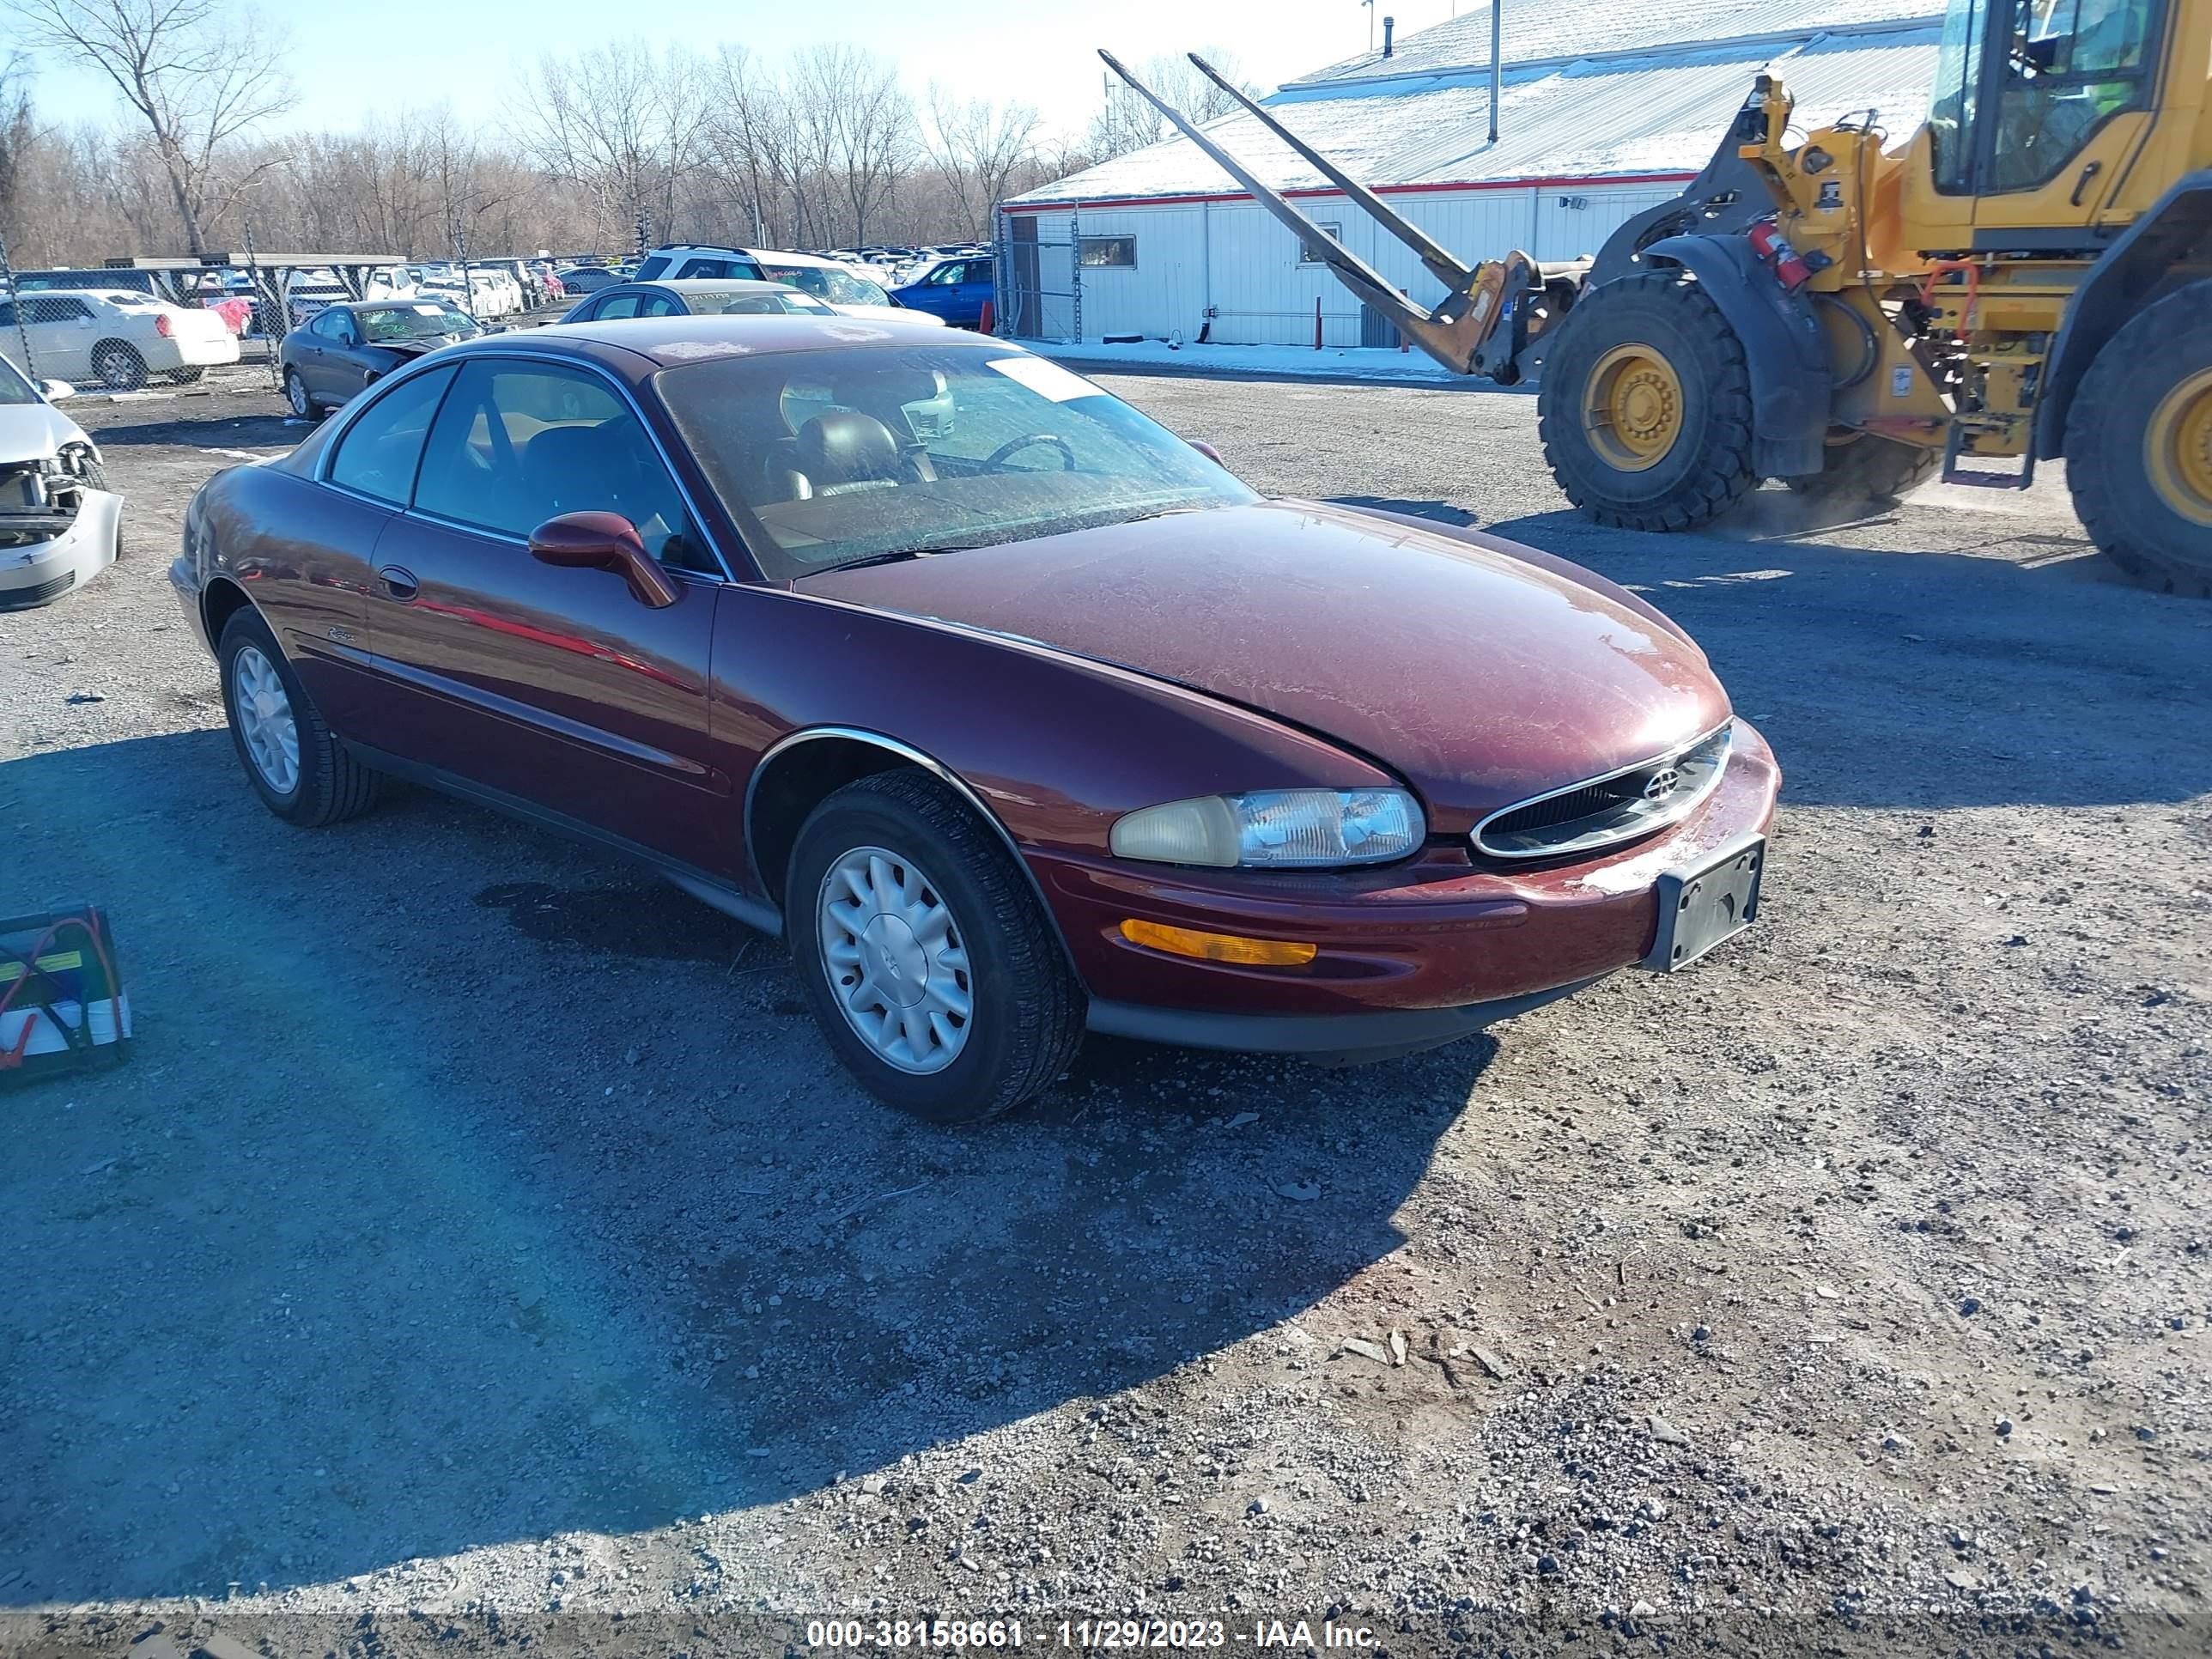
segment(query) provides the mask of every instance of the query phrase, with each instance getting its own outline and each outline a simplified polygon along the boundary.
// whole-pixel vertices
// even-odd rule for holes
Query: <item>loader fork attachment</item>
[[[1491,374],[1509,383],[1517,377],[1511,361],[1528,333],[1522,302],[1540,279],[1534,260],[1522,252],[1470,269],[1232,85],[1195,53],[1189,56],[1193,64],[1418,257],[1449,292],[1432,311],[1417,307],[1370,266],[1320,228],[1280,193],[1268,186],[1193,122],[1146,87],[1110,52],[1098,54],[1110,69],[1250,193],[1352,292],[1438,362],[1459,374]],[[1510,318],[1500,349],[1491,343]]]

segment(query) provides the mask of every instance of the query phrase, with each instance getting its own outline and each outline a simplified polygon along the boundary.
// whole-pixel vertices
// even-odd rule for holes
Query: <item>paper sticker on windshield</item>
[[[1057,364],[1042,357],[1024,356],[988,361],[987,367],[1053,401],[1062,402],[1104,394],[1102,389]]]

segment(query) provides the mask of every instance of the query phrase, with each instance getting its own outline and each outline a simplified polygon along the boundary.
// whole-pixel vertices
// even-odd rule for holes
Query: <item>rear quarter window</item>
[[[394,386],[362,413],[342,435],[327,475],[331,482],[399,507],[410,501],[428,426],[457,369],[449,366],[413,376]]]

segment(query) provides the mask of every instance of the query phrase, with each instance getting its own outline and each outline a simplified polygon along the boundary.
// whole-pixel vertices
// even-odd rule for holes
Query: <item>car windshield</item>
[[[367,342],[374,344],[400,343],[458,333],[475,333],[477,325],[461,311],[441,303],[426,302],[357,310],[355,313]]]
[[[770,267],[767,270],[771,279],[802,290],[834,306],[852,305],[890,306],[890,302],[884,290],[876,284],[842,270],[825,267]]]
[[[982,343],[890,349],[861,347],[718,358],[661,370],[654,382],[678,428],[770,579],[785,580],[853,562],[1022,540],[1178,511],[1249,504],[1255,494],[1182,441],[1096,386],[1044,359]]]
[[[27,404],[42,401],[36,391],[19,371],[4,358],[0,358],[0,406]]]

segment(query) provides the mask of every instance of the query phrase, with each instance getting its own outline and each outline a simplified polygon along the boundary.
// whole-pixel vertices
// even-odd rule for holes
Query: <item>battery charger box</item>
[[[105,913],[97,906],[77,903],[37,915],[0,919],[0,1084],[29,1080],[121,1057],[131,1036],[131,1011],[120,975],[119,957]]]

